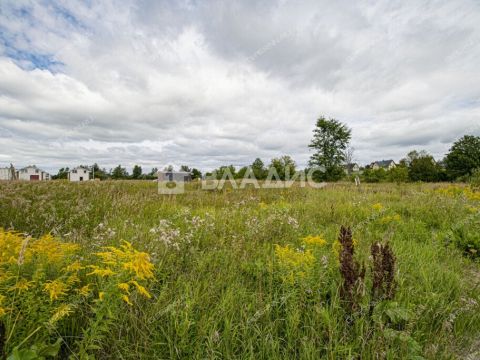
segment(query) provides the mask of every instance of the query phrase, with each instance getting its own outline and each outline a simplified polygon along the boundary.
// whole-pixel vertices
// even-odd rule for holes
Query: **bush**
[[[8,339],[0,339],[0,348],[7,354],[11,353],[13,358],[41,359],[43,355],[56,356],[60,348],[59,336],[63,333],[67,333],[70,339],[80,339],[67,344],[69,349],[73,349],[85,359],[97,347],[96,342],[104,338],[113,326],[113,321],[139,298],[152,298],[145,286],[148,280],[153,278],[153,266],[150,262],[148,254],[136,251],[128,242],[119,247],[106,247],[103,252],[89,256],[79,253],[82,249],[79,245],[60,241],[49,234],[39,238],[25,237],[15,232],[0,229],[0,328],[4,328],[6,334],[12,334]]]

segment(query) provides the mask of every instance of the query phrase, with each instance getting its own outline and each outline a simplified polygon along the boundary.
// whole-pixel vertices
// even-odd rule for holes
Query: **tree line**
[[[352,174],[345,170],[354,160],[354,150],[350,145],[352,131],[348,126],[333,118],[328,119],[322,116],[316,122],[313,132],[313,138],[308,146],[313,152],[310,158],[307,168],[301,170],[307,173],[315,167],[323,170],[314,172],[314,179],[318,181],[338,181],[357,177],[366,182],[395,182],[420,181],[427,182],[450,181],[467,181],[472,178],[480,177],[480,136],[466,135],[454,142],[445,157],[438,161],[426,151],[411,150],[393,169],[373,169],[367,166],[359,172]],[[205,176],[221,179],[227,176],[236,179],[244,178],[248,174],[252,175],[258,180],[264,180],[273,169],[277,179],[284,180],[298,171],[295,161],[288,154],[272,159],[267,166],[260,158],[256,158],[250,165],[238,168],[232,165],[224,165],[210,172],[206,172]],[[90,169],[94,178],[103,180],[112,179],[152,180],[157,178],[158,168],[153,168],[148,172],[144,172],[141,166],[135,164],[130,175],[125,167],[120,165],[109,170],[99,167],[96,163],[91,166],[84,166]],[[191,168],[187,165],[183,165],[177,170],[190,173],[193,180],[202,178],[202,172],[196,168]],[[68,179],[69,167],[60,169],[53,179]],[[173,166],[164,167],[164,171],[174,171]]]

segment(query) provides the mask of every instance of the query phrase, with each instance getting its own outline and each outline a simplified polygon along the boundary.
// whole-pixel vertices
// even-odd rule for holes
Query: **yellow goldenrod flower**
[[[76,272],[80,270],[84,269],[84,268],[79,261],[75,261],[75,262],[69,265],[64,269],[66,273],[67,272]]]
[[[11,286],[9,289],[9,291],[16,291],[18,290],[20,292],[28,290],[34,283],[33,281],[29,281],[23,278],[18,281],[17,281],[15,285]]]
[[[5,315],[7,314],[7,309],[1,306],[0,307],[0,318],[1,318]]]
[[[78,290],[78,293],[83,296],[86,297],[91,293],[91,287],[90,289],[91,284],[87,284]]]
[[[98,299],[99,301],[103,301],[105,296],[105,293],[103,292],[99,292],[98,296],[99,295]]]
[[[261,210],[265,210],[268,209],[268,205],[266,203],[262,202],[261,202],[258,204]]]
[[[129,293],[129,284],[127,283],[121,283],[117,285],[119,289],[128,293]]]
[[[134,251],[136,252],[130,256],[130,261],[123,263],[123,268],[130,271],[135,273],[136,277],[140,279],[145,279],[154,278],[153,271],[154,266],[150,261],[149,254],[142,252],[138,252]]]
[[[326,240],[319,236],[314,236],[310,235],[302,239],[305,244],[308,245],[324,246],[327,242]]]
[[[69,304],[61,304],[55,311],[50,319],[48,323],[51,327],[52,326],[59,321],[65,317],[71,314],[73,310],[73,306]]]
[[[143,296],[149,299],[152,297],[150,293],[148,292],[146,288],[140,285],[137,281],[133,280],[132,279],[131,283],[134,284],[138,292]]]
[[[148,253],[136,251],[129,242],[124,241],[124,244],[119,247],[121,248],[111,247],[104,247],[107,251],[95,254],[102,259],[102,262],[108,264],[116,270],[126,270],[134,273],[137,278],[142,280],[152,278],[154,277],[153,271],[154,266],[150,261]],[[96,273],[100,275],[98,270],[101,269],[97,266],[89,266],[95,270],[91,274]],[[99,272],[103,274],[105,272]]]
[[[301,251],[296,250],[292,248],[288,245],[284,247],[275,244],[275,252],[280,262],[285,265],[293,267],[308,266],[312,264],[314,260],[314,257],[311,250]]]
[[[66,283],[70,286],[71,286],[76,283],[79,282],[80,282],[80,280],[76,274],[73,274],[71,275],[67,278]]]
[[[126,295],[122,295],[121,298],[124,302],[131,306],[133,305],[130,300],[128,296]]]
[[[467,205],[466,208],[470,213],[475,213],[480,212],[480,209],[470,205]]]
[[[44,291],[48,293],[51,301],[59,299],[62,296],[66,295],[66,291],[68,291],[68,286],[64,283],[58,279],[56,280],[47,282],[44,286]]]
[[[384,206],[380,203],[375,203],[377,204],[373,204],[372,207],[374,210],[379,211],[383,210],[384,208]]]
[[[389,215],[385,216],[380,219],[380,223],[385,224],[387,224],[393,222],[400,222],[401,220],[401,216],[397,214],[393,215]]]
[[[105,277],[110,276],[115,274],[112,270],[108,268],[104,269],[97,267],[99,266],[90,265],[89,267],[93,269],[94,270],[86,275],[88,276],[97,275],[101,277]]]

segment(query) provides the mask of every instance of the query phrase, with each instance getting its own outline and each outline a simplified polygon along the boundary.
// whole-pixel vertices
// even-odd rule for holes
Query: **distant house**
[[[380,161],[377,161],[370,164],[370,169],[376,170],[380,169],[389,170],[396,167],[396,163],[392,160],[384,160]]]
[[[346,165],[345,164],[344,169],[346,174],[351,174],[358,173],[360,172],[360,168],[358,164],[356,163],[350,163]]]
[[[50,174],[40,169],[34,165],[30,165],[17,171],[17,179],[19,180],[32,181],[46,181],[50,180]]]
[[[68,174],[68,179],[73,182],[77,182],[88,181],[90,180],[90,170],[84,167],[80,166],[70,170]]]
[[[173,171],[158,171],[157,173],[158,181],[177,182],[188,182],[192,180],[192,176],[191,173],[178,171],[179,172]]]
[[[12,164],[10,167],[0,168],[0,181],[7,181],[16,180],[16,173],[15,169]]]

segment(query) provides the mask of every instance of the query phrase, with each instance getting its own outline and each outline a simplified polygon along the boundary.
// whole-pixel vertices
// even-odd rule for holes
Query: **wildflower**
[[[302,267],[311,265],[314,261],[314,257],[311,250],[302,251],[296,250],[292,248],[288,245],[284,247],[279,245],[275,245],[275,253],[281,263],[287,266],[292,267]]]
[[[52,235],[48,234],[31,243],[28,254],[30,258],[35,255],[35,256],[42,257],[46,258],[47,262],[54,264],[58,264],[68,256],[74,253],[79,249],[79,245],[75,244],[61,242],[53,237]]]
[[[260,202],[259,205],[260,209],[263,210],[264,210],[268,209],[268,205],[266,203],[262,202]]]
[[[143,252],[139,252],[135,251],[135,253],[131,255],[131,260],[123,264],[123,268],[130,271],[134,272],[139,279],[144,279],[153,278],[153,265],[150,261],[150,258],[148,254]]]
[[[108,268],[105,269],[99,268],[100,267],[93,265],[88,266],[94,270],[86,275],[88,276],[95,275],[97,275],[101,277],[107,277],[115,274],[112,270]]]
[[[372,208],[377,211],[380,211],[384,209],[384,207],[381,203],[377,203],[373,205],[372,204]]]
[[[91,287],[91,284],[87,284],[78,290],[78,293],[83,296],[86,297],[90,294],[91,290],[90,285]]]
[[[5,296],[1,295],[0,296],[0,318],[4,316],[7,312],[7,309],[1,305],[4,303],[4,302],[6,298]]]
[[[294,218],[290,216],[287,219],[287,223],[291,226],[296,229],[299,227],[297,219]]]
[[[152,297],[150,293],[146,290],[146,288],[140,285],[137,281],[133,280],[131,282],[136,288],[139,293],[145,297],[149,299]]]
[[[296,280],[305,278],[311,267],[315,259],[311,249],[304,251],[292,248],[288,245],[283,247],[275,244],[275,253],[281,269],[283,273],[282,278],[284,282],[294,284]]]
[[[127,283],[121,283],[117,285],[119,289],[128,293],[129,293],[129,284]]]
[[[73,310],[73,306],[69,304],[62,304],[57,308],[52,316],[48,322],[49,325],[52,326],[59,321],[65,317],[71,314]]]
[[[131,306],[133,305],[130,300],[128,296],[126,295],[122,295],[121,298],[124,302]]]
[[[476,213],[480,211],[480,209],[470,205],[467,205],[466,208],[470,213]]]
[[[111,247],[106,247],[106,252],[96,254],[101,257],[104,262],[108,262],[113,268],[120,268],[135,273],[136,277],[140,279],[146,279],[153,278],[153,265],[150,261],[148,253],[136,251],[129,242],[124,241],[124,244],[119,247],[121,248]],[[105,269],[101,269],[97,266],[89,266],[95,270],[88,275],[96,274],[102,276],[107,276],[115,274],[110,268]]]
[[[103,301],[105,296],[105,293],[103,292],[99,292],[98,300],[101,301]]]
[[[68,286],[64,283],[63,283],[58,279],[56,280],[47,282],[44,286],[44,291],[48,293],[51,301],[56,300],[62,296],[66,295],[66,291],[68,291]]]
[[[380,223],[385,224],[387,224],[393,222],[400,222],[401,220],[401,216],[397,214],[393,215],[389,215],[385,216],[380,219]]]
[[[14,291],[18,290],[20,292],[28,290],[34,283],[33,281],[29,281],[23,278],[16,282],[16,284],[11,287],[10,287],[9,291]]]
[[[327,243],[326,240],[319,236],[315,236],[309,235],[308,236],[302,239],[305,244],[308,245],[324,246]]]
[[[70,275],[66,280],[66,283],[70,286],[71,286],[76,283],[79,283],[80,281],[80,280],[76,274],[74,274]]]
[[[65,267],[64,271],[67,272],[76,272],[80,270],[84,269],[84,268],[79,261],[76,261],[74,262],[66,267]]]

